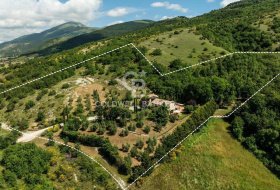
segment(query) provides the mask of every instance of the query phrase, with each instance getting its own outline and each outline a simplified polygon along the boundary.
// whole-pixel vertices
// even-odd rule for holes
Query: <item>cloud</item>
[[[121,21],[115,21],[111,23],[110,23],[106,26],[109,26],[123,23],[125,22],[123,21],[119,20]]]
[[[164,16],[159,20],[165,20],[175,18],[175,16]]]
[[[122,7],[119,7],[112,9],[107,12],[107,16],[114,17],[119,17],[124,16],[131,13],[135,11],[135,9],[131,8]]]
[[[224,7],[234,2],[237,2],[241,0],[224,0],[219,4],[222,4],[220,5]]]
[[[206,1],[210,3],[215,2],[215,0],[208,0]]]
[[[180,11],[178,12],[187,13],[188,11],[188,9],[181,6],[182,5],[176,4],[172,4],[166,1],[164,2],[155,2],[151,4],[152,7],[159,8],[163,7],[164,8],[171,10]]]
[[[58,0],[12,0],[14,1],[6,0],[0,0],[0,41],[7,41],[19,36],[35,32],[39,32],[47,28],[49,28],[68,21],[75,21],[85,23],[96,19],[99,14],[99,10],[103,0],[69,0],[63,3]]]

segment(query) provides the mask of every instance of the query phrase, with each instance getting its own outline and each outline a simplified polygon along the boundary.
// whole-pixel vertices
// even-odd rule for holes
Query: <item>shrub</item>
[[[144,145],[144,142],[142,140],[138,139],[135,145],[138,149],[142,149]]]
[[[66,83],[62,85],[62,89],[66,89],[70,87],[71,86],[67,83]]]
[[[28,110],[35,106],[35,103],[31,100],[29,100],[25,105],[25,110]]]
[[[169,121],[173,123],[178,119],[178,115],[175,114],[171,114],[169,117]]]
[[[149,134],[150,130],[150,128],[151,127],[147,126],[143,129],[144,133]]]
[[[158,56],[162,55],[162,53],[161,49],[156,49],[150,54],[154,56]]]

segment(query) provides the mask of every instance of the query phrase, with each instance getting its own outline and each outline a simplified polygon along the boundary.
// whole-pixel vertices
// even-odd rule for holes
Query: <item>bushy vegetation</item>
[[[137,115],[135,122],[127,126],[128,121],[133,119],[131,112],[121,107],[97,106],[94,112],[98,120],[91,125],[84,114],[92,111],[89,99],[85,107],[80,98],[75,109],[66,106],[62,112],[62,117],[56,119],[57,124],[62,121],[65,125],[60,136],[67,142],[71,142],[98,148],[100,154],[122,174],[130,175],[129,181],[134,180],[209,117],[219,107],[229,106],[234,103],[237,105],[248,98],[280,71],[279,58],[273,55],[235,55],[188,70],[182,71],[177,75],[162,77],[147,62],[137,50],[127,47],[98,58],[94,61],[86,62],[82,75],[96,75],[107,77],[111,86],[116,85],[115,77],[122,77],[128,71],[145,71],[149,74],[143,78],[147,83],[147,87],[162,98],[172,100],[186,104],[187,112],[192,115],[185,123],[163,138],[158,146],[156,140],[150,139],[146,142],[147,146],[143,140],[139,139],[132,148],[125,143],[121,149],[129,154],[126,158],[119,155],[118,148],[101,135],[116,135],[118,127],[123,129],[119,136],[126,137],[130,129],[134,131],[138,128],[142,128],[145,133],[149,133],[150,128],[144,124],[143,117]],[[137,43],[154,35],[169,31],[177,36],[181,34],[177,29],[195,26],[196,30],[192,29],[196,33],[201,34],[201,39],[207,39],[214,44],[229,51],[274,51],[275,37],[252,26],[258,18],[279,8],[279,3],[275,0],[260,1],[254,0],[249,0],[237,3],[220,11],[214,11],[206,15],[192,19],[181,17],[156,23],[141,31],[111,39],[94,49],[89,48],[86,54],[80,53],[87,45],[57,54],[32,59],[24,64],[12,65],[6,68],[2,67],[0,73],[3,78],[4,84],[0,86],[1,92],[10,88],[69,66],[123,45],[133,42]],[[260,96],[246,107],[244,112],[237,112],[232,122],[232,134],[263,161],[265,165],[279,176],[279,110],[277,106],[279,102],[279,91]],[[75,70],[80,68],[84,65],[79,65],[38,81],[1,95],[1,109],[8,113],[12,113],[19,104],[24,105],[26,111],[32,109],[41,99],[44,95],[55,96],[57,91],[47,89],[76,74]],[[3,173],[4,179],[8,185],[13,183],[21,178],[27,183],[36,184],[34,177],[24,174],[32,172],[40,176],[48,172],[50,159],[47,153],[31,145],[15,145],[15,137],[0,137],[1,148],[8,147],[3,159],[9,150],[13,152],[22,146],[26,146],[27,153],[23,150],[19,151],[25,158],[20,176],[14,172],[12,165],[20,161],[10,155],[2,161],[7,169]],[[177,120],[168,116],[168,109],[163,105],[152,110],[149,116],[151,120],[156,123],[159,130],[170,121]],[[154,62],[155,66],[163,73],[180,68],[186,65],[179,59],[175,59],[167,66]],[[26,167],[26,156],[32,154],[39,162],[38,168],[43,164],[42,170],[31,171]],[[28,129],[28,121],[22,120],[11,122],[12,126],[21,130]],[[74,159],[78,158],[78,153],[70,150],[61,148],[62,152]],[[35,100],[31,100],[21,103],[26,97],[38,91],[38,95]],[[89,174],[84,178],[97,180],[100,185],[104,176],[98,177]],[[133,157],[142,164],[131,168],[131,157]],[[279,24],[278,20],[274,18],[272,29],[276,33]],[[80,166],[82,170],[94,171],[87,163]],[[38,112],[37,121],[42,122],[45,118],[44,113]],[[99,135],[85,135],[81,132],[89,129]],[[151,54],[156,57],[162,54],[162,49],[156,49]],[[95,102],[101,101],[98,95],[95,91],[92,96]],[[146,56],[149,50],[145,47],[138,47]],[[65,176],[59,173],[59,180],[65,180]],[[42,176],[43,185],[48,185],[47,181]],[[163,162],[170,160],[170,155],[161,161]],[[208,52],[209,48],[203,47],[202,52]],[[109,97],[109,102],[114,101],[116,97]],[[201,55],[202,61],[210,57]],[[131,95],[127,94],[126,99],[131,101]],[[65,89],[70,86],[66,84],[61,87]],[[50,148],[54,143],[47,143]],[[174,45],[174,49],[178,49],[178,45]],[[53,138],[51,133],[48,138]],[[74,145],[79,149],[79,144]],[[9,160],[14,161],[11,165]]]
[[[49,169],[50,165],[50,161],[51,155],[45,151],[38,148],[33,144],[19,144],[10,146],[4,150],[3,157],[1,163],[5,168],[3,175],[5,180],[9,186],[17,188],[17,179],[23,179],[28,185],[30,189],[32,188],[41,187],[50,188],[52,187],[49,180],[45,179],[42,175],[47,173]]]
[[[275,33],[280,33],[280,18],[279,17],[275,17],[277,18],[274,18],[272,23],[272,27],[271,27]]]
[[[210,23],[207,27],[204,26],[198,27],[198,30],[207,38],[214,42],[213,43],[223,47],[228,50],[233,51],[260,51],[264,50],[271,51],[272,49],[272,41],[273,41],[272,37],[264,32],[262,32],[246,23],[241,23],[234,25],[230,23],[225,23],[219,27],[214,23]]]
[[[167,136],[162,140],[162,144],[160,145],[156,148],[154,156],[150,157],[148,152],[144,151],[141,157],[141,161],[142,161],[140,166],[136,166],[132,168],[132,174],[129,180],[133,181],[140,175],[149,168],[155,162],[156,162],[164,156],[165,156],[168,151],[173,148],[182,140],[194,130],[209,117],[213,115],[213,114],[217,108],[217,104],[213,101],[211,101],[196,110],[184,124],[176,129],[173,133]],[[168,160],[168,154],[167,158],[161,160],[161,162]],[[150,174],[152,170],[151,170],[146,174]]]
[[[233,135],[247,148],[251,151],[272,171],[280,178],[280,164],[279,159],[280,151],[279,146],[280,134],[279,122],[280,124],[280,110],[278,106],[280,102],[279,93],[278,93],[280,88],[279,83],[274,83],[274,89],[270,88],[263,94],[257,96],[253,99],[241,110],[235,114],[231,121],[231,130]]]
[[[51,189],[56,189],[61,190],[69,187],[70,186],[80,189],[86,189],[91,187],[94,185],[101,189],[108,189],[112,190],[116,188],[116,186],[111,180],[110,176],[94,163],[90,160],[77,152],[72,150],[68,147],[63,146],[59,147],[54,146],[44,150],[38,147],[34,144],[15,144],[18,134],[13,132],[0,136],[0,151],[1,155],[0,162],[0,189],[36,189],[40,190]],[[69,159],[71,156],[71,161],[67,160],[66,155]],[[74,174],[76,177],[79,181],[75,181]],[[78,149],[80,147],[74,146]]]
[[[229,134],[229,124],[219,119],[212,119],[208,124],[197,133],[192,135],[185,141],[177,149],[170,153],[171,161],[165,164],[160,164],[153,172],[150,176],[140,179],[135,187],[132,187],[133,190],[143,190],[166,189],[170,190],[185,189],[194,189],[198,190],[209,189],[245,189],[249,190],[258,189],[264,189],[277,190],[280,186],[280,180],[267,169],[254,155],[249,152],[235,139]]]

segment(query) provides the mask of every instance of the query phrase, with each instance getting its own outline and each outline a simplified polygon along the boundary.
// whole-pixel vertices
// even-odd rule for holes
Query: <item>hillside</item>
[[[167,66],[171,69],[178,69],[176,66],[172,68],[172,62],[179,59],[181,62],[185,63],[179,66],[187,66],[195,64],[201,61],[207,60],[223,55],[228,52],[222,48],[215,46],[201,35],[198,35],[194,30],[190,29],[179,29],[175,31],[166,32],[147,39],[140,43],[139,42],[139,46],[146,47],[148,51],[147,52],[147,56],[150,60],[162,65]],[[160,54],[154,55],[157,50],[160,50]]]
[[[115,25],[68,40],[63,47],[55,46],[38,53],[48,55],[34,58],[20,64],[8,64],[0,67],[0,96],[0,117],[2,121],[19,130],[30,132],[52,126],[57,130],[48,130],[44,135],[48,143],[33,141],[41,147],[58,149],[60,156],[76,161],[76,153],[51,142],[56,140],[75,147],[98,161],[123,184],[127,185],[136,179],[207,119],[219,108],[234,108],[246,100],[280,72],[280,56],[276,54],[235,54],[166,76],[160,76],[146,59],[147,56],[156,68],[165,73],[235,51],[279,51],[279,27],[278,14],[280,5],[277,0],[245,0],[204,15],[190,19],[182,17],[151,23],[147,21],[140,21]],[[149,187],[167,189],[181,187],[204,189],[243,189],[251,185],[252,189],[278,188],[279,180],[272,174],[279,175],[279,107],[279,92],[271,89],[280,89],[277,77],[274,82],[258,94],[256,101],[252,100],[245,106],[246,114],[236,113],[234,121],[228,120],[229,124],[219,120],[205,127],[205,133],[196,134],[198,144],[185,142],[185,147],[177,149],[161,161],[161,165],[148,173],[143,182],[148,181]],[[138,83],[141,78],[146,85],[135,92],[125,86],[135,83],[129,75],[134,73]],[[57,181],[52,175],[48,176],[41,175],[51,181]],[[168,185],[165,180],[159,177],[159,173],[172,182]],[[91,184],[100,178],[93,174]],[[227,133],[228,128],[234,134],[235,140]],[[128,32],[127,27],[132,24],[135,28]],[[148,102],[153,102],[149,107],[143,106]],[[11,145],[7,144],[4,148],[10,150]],[[26,183],[33,182],[26,177]],[[190,172],[184,174],[181,169]],[[73,175],[68,179],[73,182]],[[187,157],[194,161],[189,163]],[[185,175],[177,177],[180,172]],[[177,163],[184,163],[185,167]],[[4,179],[7,184],[10,180]],[[241,142],[245,150],[237,140]],[[198,165],[187,165],[191,163]]]
[[[80,35],[70,39],[66,41],[50,47],[44,50],[37,52],[40,54],[48,54],[57,52],[74,48],[90,42],[93,42],[122,35],[131,32],[143,29],[151,25],[154,21],[148,20],[139,20],[137,21],[133,21],[112,25],[104,28],[90,33]]]
[[[141,180],[139,188],[135,187],[131,189],[148,190],[159,189],[163,190],[192,189],[200,190],[208,189],[212,190],[217,189],[229,190],[230,189],[246,189],[250,190],[257,189],[266,189],[275,190],[280,188],[280,180],[275,177],[265,166],[250,153],[241,146],[229,133],[229,124],[221,120],[213,120],[206,125],[202,131],[196,134],[183,143],[178,156],[174,156],[172,161],[168,163],[160,165],[153,172],[150,177],[146,177]]]
[[[64,147],[60,147],[48,146],[44,149],[37,147],[34,143],[15,144],[14,134],[5,132],[6,133],[0,135],[0,181],[0,189],[10,190],[15,189],[29,190],[34,189],[38,189],[42,190],[51,189],[62,190],[67,189],[70,187],[76,189],[90,189],[94,186],[95,188],[113,190],[117,189],[116,185],[108,175],[94,163],[82,156]],[[65,156],[65,152],[71,151],[72,156],[71,160]],[[4,148],[10,143],[12,144],[8,148]],[[48,144],[45,140],[43,144]],[[1,128],[0,132],[2,132]]]
[[[91,32],[91,31],[95,30],[94,28],[90,28],[80,23],[73,22],[69,22],[52,28],[42,32],[28,35],[20,37],[11,41],[0,44],[0,57],[13,56],[17,56],[22,54],[26,54],[31,52],[46,48],[50,46],[61,42],[71,38],[82,34]]]

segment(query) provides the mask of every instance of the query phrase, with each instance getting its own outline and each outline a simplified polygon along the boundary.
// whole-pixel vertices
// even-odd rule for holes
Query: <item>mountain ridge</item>
[[[41,32],[21,36],[10,41],[1,43],[0,46],[0,56],[4,57],[5,56],[16,56],[34,51],[37,49],[43,49],[50,46],[60,42],[82,34],[94,31],[97,28],[94,28],[88,27],[81,23],[70,21],[72,22],[67,22]]]

